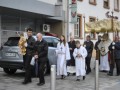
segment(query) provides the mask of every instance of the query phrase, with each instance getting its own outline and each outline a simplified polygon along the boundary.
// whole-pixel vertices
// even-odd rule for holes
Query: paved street
[[[0,70],[0,90],[50,90],[50,77],[49,75],[45,77],[46,80],[46,84],[44,86],[40,87],[36,85],[38,81],[38,79],[37,78],[33,78],[31,83],[27,85],[22,85],[21,83],[23,80],[24,76],[24,72],[20,71],[19,71],[14,75],[8,76],[10,75],[5,74],[2,70],[1,68]],[[86,76],[87,77],[85,81],[83,81],[82,78],[80,82],[74,81],[76,80],[75,76],[70,76],[68,77],[64,80],[57,79],[56,82],[56,90],[94,90],[94,82],[95,78],[94,71],[93,69],[91,74]],[[113,76],[111,77],[106,75],[106,73],[100,73],[100,77],[99,82],[100,82],[100,86],[99,90],[120,90],[120,76]]]

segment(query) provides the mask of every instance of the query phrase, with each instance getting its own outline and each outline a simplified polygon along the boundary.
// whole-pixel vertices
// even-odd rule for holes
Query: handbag
[[[30,65],[34,66],[35,64],[35,58],[33,56],[32,59],[30,63]]]

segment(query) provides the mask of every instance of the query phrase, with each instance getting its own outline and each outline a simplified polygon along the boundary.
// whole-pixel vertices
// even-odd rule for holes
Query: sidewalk
[[[50,75],[45,77],[46,84],[44,86],[40,86],[42,87],[36,85],[38,82],[39,81],[38,78],[34,78],[32,79],[32,83],[31,83],[27,85],[22,85],[21,82],[23,81],[24,77],[23,73],[21,71],[16,73],[15,75],[10,76],[5,74],[2,70],[1,68],[0,70],[0,90],[50,90]],[[90,74],[86,76],[86,80],[84,81],[83,82],[82,78],[80,82],[76,81],[76,77],[74,76],[70,76],[66,78],[64,79],[66,80],[57,79],[56,82],[56,90],[95,90],[95,71],[96,70],[92,69],[92,74],[91,72]],[[99,78],[100,76],[99,81],[99,90],[120,90],[120,76],[107,76],[107,74],[105,73],[101,73],[100,71]],[[94,58],[92,61],[92,67],[93,69],[94,63]]]

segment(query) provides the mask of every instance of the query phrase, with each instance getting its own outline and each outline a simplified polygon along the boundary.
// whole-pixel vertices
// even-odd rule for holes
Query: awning
[[[85,31],[86,33],[93,32],[111,32],[120,31],[120,22],[116,21],[118,20],[107,19],[103,19],[105,20],[101,20],[94,22],[85,23]]]

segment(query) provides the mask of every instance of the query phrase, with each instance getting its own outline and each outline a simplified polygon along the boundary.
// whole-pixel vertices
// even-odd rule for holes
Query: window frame
[[[110,0],[106,0],[108,1],[108,6],[105,6],[105,1],[103,0],[103,7],[106,9],[110,9]]]
[[[77,14],[77,19],[79,15],[80,19],[79,22],[80,20],[79,27],[79,36],[75,36],[75,23],[74,26],[74,33],[75,39],[81,38],[81,40],[83,36],[82,33],[82,14]]]
[[[117,0],[117,10],[115,7],[115,0],[114,1],[114,11],[115,11],[119,12],[120,8],[119,10],[120,7],[119,6],[120,0]]]
[[[52,38],[50,37],[44,37],[43,39],[48,43],[48,47],[54,47],[53,42]],[[49,45],[50,43],[45,39],[50,39],[52,42],[51,44],[53,45]]]
[[[97,4],[96,0],[93,1],[95,2],[91,2],[91,0],[89,0],[89,4],[93,5],[97,5]]]
[[[60,40],[57,38],[50,38],[52,39],[54,48],[57,48],[57,44],[59,43]],[[55,41],[53,40],[58,40],[58,43],[57,42],[55,47]]]

